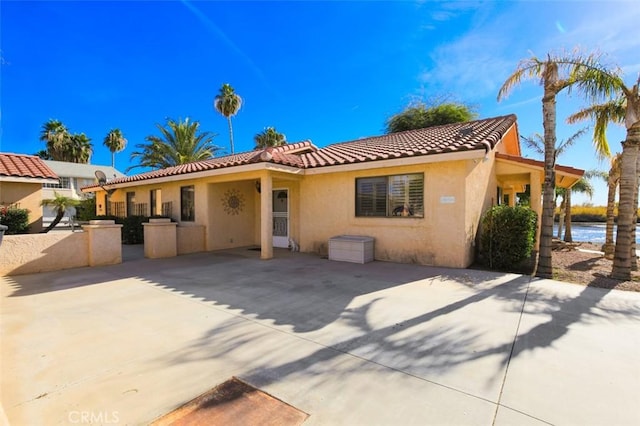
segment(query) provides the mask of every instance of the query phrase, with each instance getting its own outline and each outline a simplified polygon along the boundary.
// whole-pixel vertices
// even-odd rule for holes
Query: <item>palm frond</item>
[[[505,81],[498,92],[497,99],[499,101],[506,98],[515,86],[517,86],[525,79],[542,78],[545,66],[545,63],[534,57],[531,57],[520,61],[516,69]]]
[[[594,121],[593,143],[599,160],[610,157],[611,153],[606,135],[606,131],[609,123],[623,123],[625,118],[626,108],[626,99],[623,97],[619,97],[602,104],[592,105],[571,115],[566,119],[570,123],[590,119]]]

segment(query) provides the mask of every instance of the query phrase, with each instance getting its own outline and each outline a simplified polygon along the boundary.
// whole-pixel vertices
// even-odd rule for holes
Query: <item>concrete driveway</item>
[[[611,291],[513,275],[376,262],[363,265],[334,262],[304,254],[276,251],[276,259],[261,262],[257,252],[246,249],[184,256],[165,260],[134,259],[117,266],[79,269],[1,279],[1,399],[7,422],[17,425],[101,423],[106,424],[146,424],[234,375],[309,414],[306,424],[337,425],[379,424],[566,425],[640,425],[640,294]]]

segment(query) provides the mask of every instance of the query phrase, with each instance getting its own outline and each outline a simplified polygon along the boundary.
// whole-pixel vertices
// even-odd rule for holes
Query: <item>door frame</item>
[[[286,236],[278,236],[272,235],[272,246],[278,248],[288,248],[289,244],[290,230],[290,192],[289,188],[272,188],[272,201],[276,192],[285,191],[287,195],[286,202],[286,212],[282,216],[283,212],[274,212],[274,206],[272,206],[272,223],[276,217],[286,217],[287,230],[286,228]]]

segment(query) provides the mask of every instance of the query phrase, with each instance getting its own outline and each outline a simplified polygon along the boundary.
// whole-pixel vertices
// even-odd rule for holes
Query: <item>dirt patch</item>
[[[582,251],[587,250],[597,251],[601,248],[596,245],[588,243],[576,243],[570,246],[560,247],[555,248],[552,254],[552,262],[554,279],[587,286],[611,289],[615,289],[640,292],[640,271],[632,271],[632,281],[621,281],[610,278],[613,261],[605,259],[602,253],[594,253]]]
[[[234,426],[257,425],[280,426],[297,426],[302,424],[309,415],[261,391],[234,377],[164,416],[152,423],[153,426],[178,425],[192,426],[199,425],[219,425]]]

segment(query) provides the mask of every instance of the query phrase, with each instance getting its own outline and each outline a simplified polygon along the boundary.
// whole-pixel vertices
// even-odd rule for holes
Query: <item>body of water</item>
[[[574,241],[579,242],[589,242],[599,244],[603,244],[605,240],[606,223],[581,223],[572,223],[572,236]],[[640,245],[640,226],[637,226],[636,233],[636,243]],[[557,236],[557,224],[554,224],[554,236]],[[614,242],[616,236],[617,228],[614,224]],[[564,228],[563,230],[563,237],[564,235]]]

